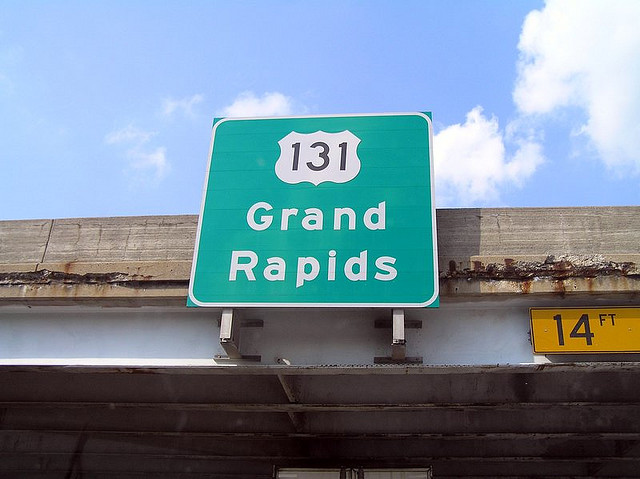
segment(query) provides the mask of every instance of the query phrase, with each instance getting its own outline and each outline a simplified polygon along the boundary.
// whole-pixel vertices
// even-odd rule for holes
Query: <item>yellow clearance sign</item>
[[[542,354],[591,353],[635,353],[640,352],[640,308],[634,307],[611,307],[609,308],[531,308],[530,313],[532,342],[534,353]]]

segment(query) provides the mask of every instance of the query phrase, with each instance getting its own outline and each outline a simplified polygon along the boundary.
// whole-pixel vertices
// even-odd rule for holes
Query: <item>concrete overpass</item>
[[[534,478],[639,477],[640,461],[640,372],[637,353],[534,355],[530,340],[529,307],[640,307],[640,207],[614,208],[488,209],[439,210],[437,214],[441,297],[440,309],[324,309],[187,309],[185,305],[197,218],[182,216],[11,221],[0,222],[0,477],[47,478],[95,477],[270,478],[274,467],[377,468],[432,467],[435,478]]]

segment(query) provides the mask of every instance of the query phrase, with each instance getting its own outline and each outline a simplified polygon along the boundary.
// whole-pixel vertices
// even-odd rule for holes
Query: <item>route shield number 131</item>
[[[275,166],[275,172],[279,179],[286,183],[293,184],[304,182],[309,182],[317,186],[323,182],[344,183],[349,182],[357,176],[360,171],[361,163],[357,153],[357,148],[360,142],[359,138],[349,131],[347,130],[337,133],[330,133],[319,131],[308,134],[293,132],[288,134],[278,142],[280,149],[280,155]]]

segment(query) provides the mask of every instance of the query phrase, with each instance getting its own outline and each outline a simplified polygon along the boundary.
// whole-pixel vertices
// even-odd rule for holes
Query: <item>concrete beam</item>
[[[27,269],[35,271],[35,265],[43,260],[46,248],[52,228],[53,220],[25,220],[23,221],[4,221],[0,222],[0,265],[4,265],[5,272],[7,266],[12,264],[33,265],[34,267]]]
[[[551,294],[640,292],[640,207],[588,207],[584,208],[531,208],[443,209],[437,211],[439,262],[442,297],[483,294]],[[198,216],[180,216],[166,216],[10,221],[0,222],[0,299],[9,301],[107,298],[129,298],[133,301],[164,298],[186,298]]]

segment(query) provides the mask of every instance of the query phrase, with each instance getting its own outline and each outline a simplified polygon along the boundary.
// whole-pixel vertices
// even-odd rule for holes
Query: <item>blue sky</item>
[[[0,170],[3,186],[0,219],[18,219],[199,213],[213,117],[220,116],[262,116],[421,111],[433,111],[437,206],[442,207],[637,205],[640,193],[640,1],[516,1],[482,0],[454,1],[135,1],[4,1],[0,14]]]

